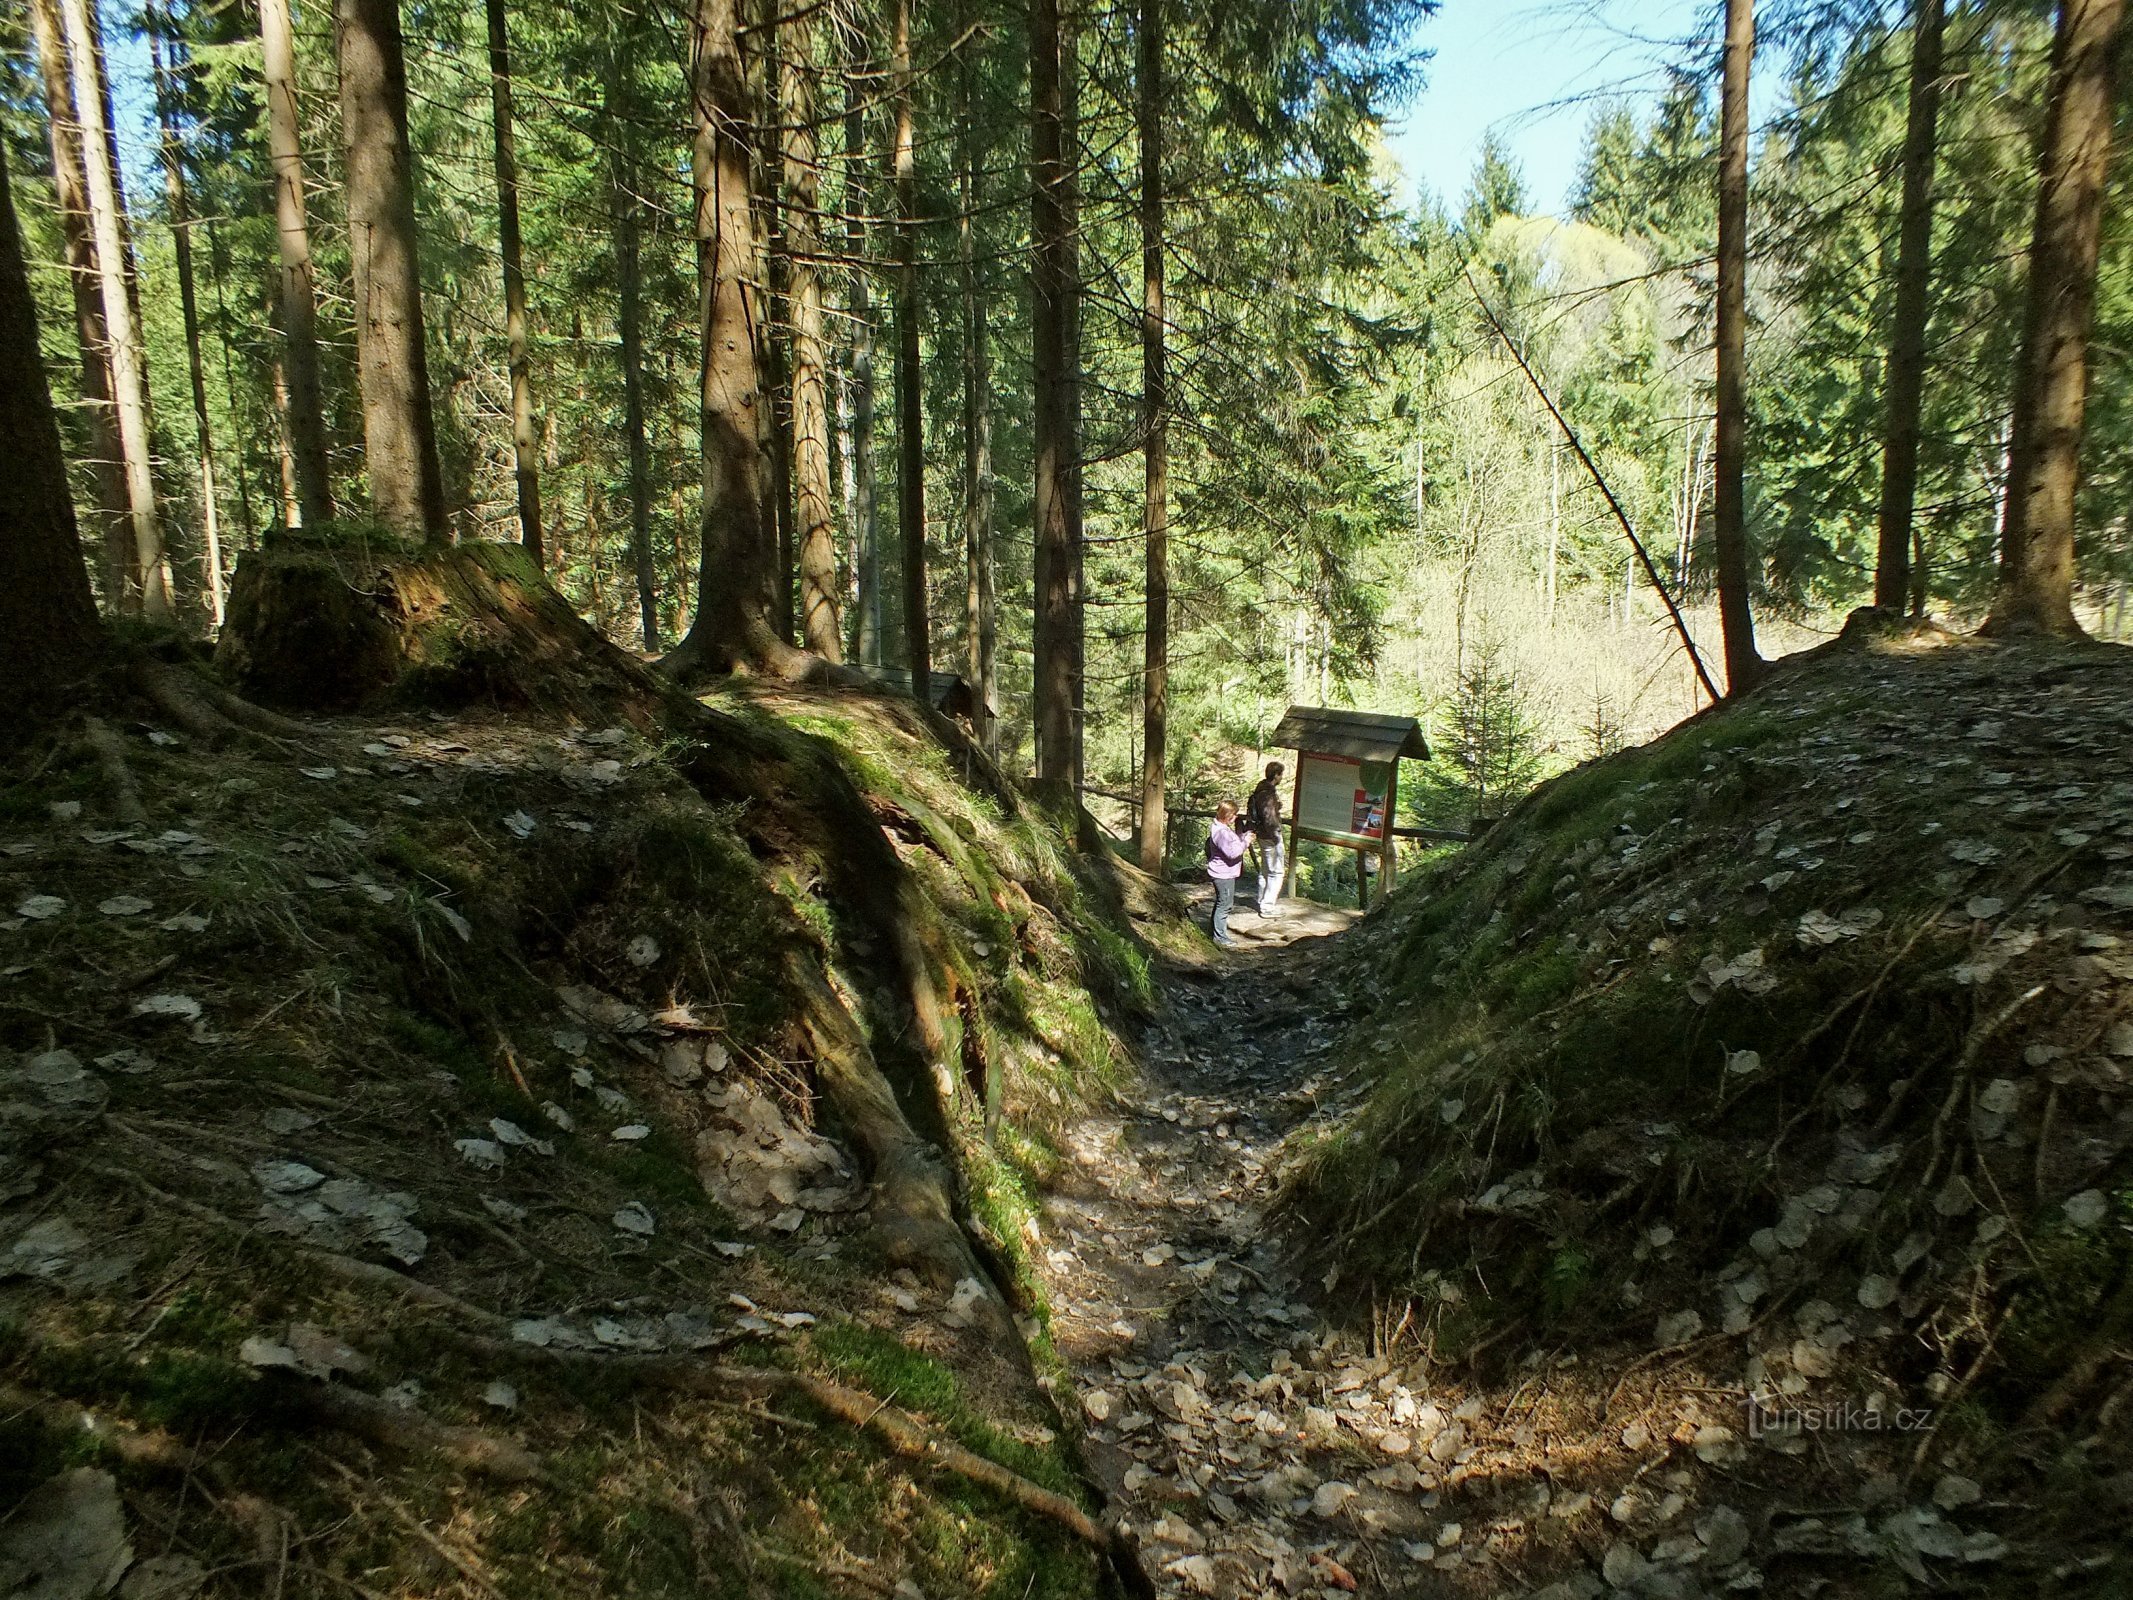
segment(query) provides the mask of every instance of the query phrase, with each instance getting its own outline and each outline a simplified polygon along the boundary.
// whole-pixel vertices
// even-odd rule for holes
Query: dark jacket
[[[1246,821],[1257,838],[1265,842],[1278,842],[1281,828],[1281,802],[1278,790],[1272,779],[1265,779],[1251,792],[1246,811]]]

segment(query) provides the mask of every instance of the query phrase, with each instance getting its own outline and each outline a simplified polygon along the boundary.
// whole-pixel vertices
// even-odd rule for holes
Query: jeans
[[[1214,897],[1212,916],[1212,935],[1217,943],[1230,942],[1229,918],[1237,885],[1237,878],[1217,878],[1212,880]]]
[[[1285,858],[1282,842],[1278,836],[1272,840],[1260,839],[1258,843],[1260,863],[1257,900],[1259,916],[1268,918],[1274,914],[1281,896],[1285,871]]]

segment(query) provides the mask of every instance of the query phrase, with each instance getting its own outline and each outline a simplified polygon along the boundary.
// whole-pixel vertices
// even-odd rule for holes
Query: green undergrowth
[[[2044,1386],[2127,1325],[2131,1236],[2113,1221],[2133,1184],[2125,1094],[2133,1007],[2133,676],[2125,651],[1959,646],[1927,650],[1878,644],[1791,665],[1747,700],[1545,785],[1483,839],[1410,881],[1350,942],[1345,981],[1357,1013],[1342,1052],[1362,1103],[1298,1138],[1283,1202],[1337,1245],[1349,1282],[1413,1307],[1418,1335],[1445,1358],[1483,1347],[1627,1348],[1727,1332],[1751,1355],[1767,1322],[1809,1301],[1837,1307],[1897,1380],[1941,1392],[1975,1366],[1973,1403],[2011,1427]]]
[[[887,940],[826,886],[809,794],[771,790],[707,800],[682,743],[553,716],[405,714],[320,728],[316,746],[294,754],[122,732],[149,822],[122,826],[106,773],[71,739],[29,753],[26,779],[0,789],[0,1195],[0,1257],[40,1218],[78,1229],[49,1264],[0,1280],[0,1387],[216,1448],[217,1496],[289,1517],[305,1563],[375,1594],[433,1593],[465,1575],[407,1529],[419,1523],[512,1596],[845,1594],[858,1570],[936,1594],[1076,1596],[1101,1592],[1096,1562],[1061,1533],[988,1492],[908,1462],[808,1407],[703,1401],[470,1342],[451,1317],[308,1265],[309,1235],[269,1215],[257,1174],[291,1161],[410,1200],[419,1259],[396,1258],[357,1231],[319,1246],[405,1273],[500,1316],[636,1328],[674,1313],[729,1324],[745,1305],[782,1321],[717,1358],[810,1363],[918,1415],[967,1446],[1066,1494],[1080,1482],[1040,1379],[1061,1373],[1027,1242],[1060,1124],[1132,1068],[1118,1028],[1153,998],[1148,942],[1172,934],[1176,907],[1082,837],[1082,825],[969,766],[902,707],[824,697],[811,705],[734,702],[765,751],[827,750],[858,787],[917,887],[918,934],[947,996],[945,1074],[915,1071]],[[958,1180],[960,1219],[1030,1335],[1026,1355],[937,1322],[947,1291],[921,1283],[914,1313],[858,1214],[827,1208],[782,1231],[709,1190],[696,1144],[721,1078],[686,1076],[710,1039],[726,1081],[744,1077],[796,1127],[841,1132],[814,1088],[791,976],[797,961],[826,968],[922,1128],[941,1139]],[[538,1454],[550,1481],[536,1491],[322,1428],[291,1396],[292,1379],[240,1359],[246,1340],[280,1341],[298,1321],[328,1329],[364,1359],[339,1380],[376,1393],[401,1384],[437,1422],[510,1434]],[[91,1459],[117,1474],[131,1515],[169,1527],[187,1493],[182,1475],[68,1433],[32,1405],[0,1426],[0,1491]],[[203,1594],[255,1592],[257,1527],[196,1515],[181,1547],[214,1573]],[[104,1116],[22,1111],[21,1063],[57,1048],[93,1073]],[[655,1219],[647,1236],[612,1220],[633,1205]]]

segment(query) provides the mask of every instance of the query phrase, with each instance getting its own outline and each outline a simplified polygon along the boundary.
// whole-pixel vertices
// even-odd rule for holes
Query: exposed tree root
[[[279,1386],[279,1398],[286,1404],[344,1431],[391,1449],[438,1455],[468,1469],[507,1482],[544,1481],[547,1475],[538,1458],[513,1440],[481,1430],[443,1423],[421,1412],[343,1384],[291,1380]]]
[[[195,738],[210,746],[222,744],[240,731],[236,723],[210,702],[205,684],[191,674],[148,656],[137,656],[132,663],[130,676],[136,687],[165,715]]]
[[[114,810],[121,824],[128,827],[145,827],[148,817],[127,761],[123,741],[115,731],[98,718],[91,716],[84,719],[83,741],[98,761],[107,785],[111,790]]]
[[[718,1389],[802,1396],[848,1425],[876,1434],[899,1456],[929,1463],[993,1490],[1019,1507],[1060,1526],[1103,1556],[1123,1585],[1134,1595],[1154,1595],[1154,1587],[1141,1563],[1134,1539],[1115,1523],[1101,1523],[1070,1499],[943,1437],[912,1414],[868,1394],[814,1375],[768,1369],[719,1366],[703,1370],[703,1380]]]

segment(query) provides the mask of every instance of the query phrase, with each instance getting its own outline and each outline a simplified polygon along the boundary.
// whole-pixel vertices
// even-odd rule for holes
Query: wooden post
[[[1396,856],[1397,846],[1394,830],[1397,813],[1397,779],[1399,768],[1399,759],[1397,755],[1391,760],[1386,795],[1382,834],[1380,895],[1389,895],[1396,884]]]
[[[1300,801],[1303,752],[1300,748],[1294,752],[1294,776],[1292,784],[1292,805],[1290,811],[1290,846],[1286,863],[1288,879],[1292,892],[1300,888]]]

